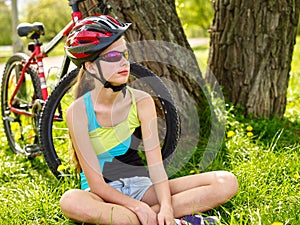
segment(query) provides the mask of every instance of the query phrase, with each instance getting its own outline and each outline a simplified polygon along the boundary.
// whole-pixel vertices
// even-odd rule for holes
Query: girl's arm
[[[139,98],[137,105],[138,107],[138,113],[141,123],[143,142],[145,148],[146,158],[150,176],[155,188],[156,193],[160,206],[160,211],[158,215],[158,220],[159,224],[173,224],[174,220],[170,189],[169,184],[168,178],[163,165],[162,157],[159,139],[158,137],[157,118],[154,101],[153,101],[152,97],[145,93],[143,97]]]
[[[67,112],[67,123],[69,128],[70,134],[80,165],[84,172],[91,190],[91,192],[95,193],[102,199],[107,202],[108,202],[124,206],[132,211],[137,214],[142,224],[147,224],[152,225],[156,224],[156,215],[154,211],[146,204],[142,202],[129,197],[116,190],[106,183],[103,177],[98,160],[94,151],[91,143],[89,139],[88,130],[88,124],[87,117],[85,111],[85,107],[82,99],[78,99],[71,105]],[[135,212],[140,212],[139,214]]]

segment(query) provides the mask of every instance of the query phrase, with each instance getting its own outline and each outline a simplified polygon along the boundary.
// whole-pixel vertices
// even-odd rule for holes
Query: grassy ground
[[[300,162],[300,143],[299,139],[300,129],[299,119],[300,109],[300,94],[299,90],[300,66],[300,44],[297,44],[295,51],[288,95],[288,103],[285,118],[281,120],[277,119],[268,120],[260,119],[247,119],[235,112],[233,107],[228,106],[227,110],[228,114],[225,137],[222,148],[214,162],[207,170],[225,169],[233,172],[238,178],[240,187],[238,193],[232,200],[221,207],[211,211],[207,214],[221,215],[221,224],[241,225],[242,224],[267,225],[271,224],[275,225],[286,224],[296,225],[300,224],[299,210],[300,206],[300,172],[299,168]],[[76,179],[56,180],[48,170],[42,157],[38,157],[32,160],[28,160],[22,157],[12,154],[7,144],[2,125],[0,123],[0,138],[1,142],[0,161],[0,224],[74,224],[62,215],[58,205],[59,198],[64,191],[77,186]],[[190,174],[199,172],[193,158],[179,174]],[[207,45],[196,50],[196,55],[201,62],[205,62],[208,51]]]

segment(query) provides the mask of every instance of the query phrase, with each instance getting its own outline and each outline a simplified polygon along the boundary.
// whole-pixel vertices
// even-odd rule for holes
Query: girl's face
[[[95,60],[100,60],[100,64],[104,78],[108,81],[113,85],[118,85],[126,83],[128,81],[130,68],[130,64],[128,60],[128,50],[124,38],[120,38],[112,44],[100,54],[100,57]]]

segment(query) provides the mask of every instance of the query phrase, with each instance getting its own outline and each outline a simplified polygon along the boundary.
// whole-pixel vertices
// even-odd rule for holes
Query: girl
[[[67,114],[67,121],[73,146],[81,168],[81,190],[77,189],[69,190],[63,195],[60,201],[61,208],[65,215],[75,221],[96,224],[130,224],[155,225],[186,224],[189,220],[196,224],[200,224],[205,221],[211,224],[215,224],[214,220],[210,218],[187,216],[199,212],[206,211],[226,202],[237,192],[238,186],[235,176],[231,173],[224,171],[211,172],[183,177],[169,180],[164,169],[158,137],[156,114],[154,102],[150,95],[142,91],[131,88],[126,85],[130,71],[126,42],[122,36],[131,24],[118,21],[108,16],[103,15],[98,17],[94,16],[83,19],[73,29],[67,39],[65,48],[69,57],[76,65],[81,67],[81,76],[86,75],[94,80],[94,86],[82,96],[78,97],[69,108]],[[134,134],[141,131],[146,156],[147,170],[141,160],[133,146],[135,141]]]

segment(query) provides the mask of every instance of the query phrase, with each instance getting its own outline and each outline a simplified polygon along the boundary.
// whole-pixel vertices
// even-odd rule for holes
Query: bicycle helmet
[[[127,30],[131,23],[124,23],[113,18],[107,15],[103,15],[99,16],[93,16],[87,17],[77,23],[71,31],[67,38],[65,45],[65,49],[66,53],[73,63],[78,66],[87,61],[94,61],[99,55],[99,53],[105,49],[120,37]]]

